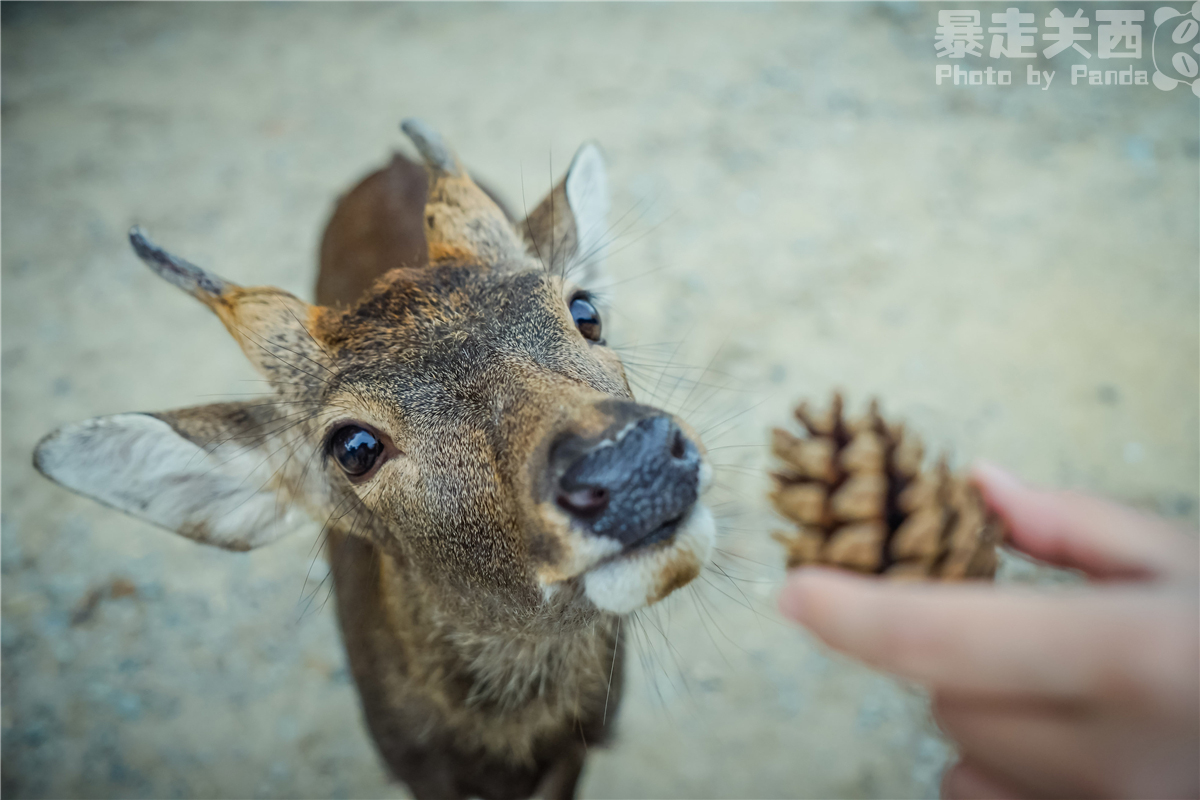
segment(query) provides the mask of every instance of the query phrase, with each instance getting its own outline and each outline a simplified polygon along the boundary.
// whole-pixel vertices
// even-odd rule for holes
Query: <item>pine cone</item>
[[[769,497],[779,513],[797,525],[796,533],[775,532],[774,537],[787,547],[787,565],[823,564],[898,578],[945,580],[993,577],[996,566],[996,546],[1002,538],[1001,522],[986,507],[976,489],[961,477],[950,474],[944,458],[931,470],[922,470],[923,448],[918,438],[900,425],[889,425],[881,419],[875,400],[865,416],[854,421],[843,418],[843,398],[836,393],[828,413],[817,416],[802,402],[794,412],[808,434],[799,438],[780,428],[773,430],[772,452],[784,462],[784,469],[771,474],[777,486]]]

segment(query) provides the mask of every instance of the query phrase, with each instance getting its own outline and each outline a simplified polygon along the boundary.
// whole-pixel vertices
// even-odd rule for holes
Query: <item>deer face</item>
[[[135,230],[131,237],[136,251],[154,270],[211,306],[277,395],[257,403],[220,404],[157,414],[124,414],[70,425],[43,439],[34,457],[39,470],[65,486],[197,540],[240,550],[270,542],[299,525],[303,512],[341,533],[365,537],[404,563],[415,579],[436,587],[527,607],[583,597],[598,608],[621,613],[654,602],[697,576],[711,549],[714,522],[699,499],[711,473],[698,437],[679,419],[634,401],[618,356],[605,345],[603,321],[585,288],[565,278],[573,264],[591,267],[607,206],[602,159],[593,146],[579,151],[565,179],[518,229],[470,179],[437,137],[417,122],[404,125],[425,160],[431,178],[424,222],[430,264],[394,269],[347,311],[315,307],[276,289],[243,289],[158,249]]]

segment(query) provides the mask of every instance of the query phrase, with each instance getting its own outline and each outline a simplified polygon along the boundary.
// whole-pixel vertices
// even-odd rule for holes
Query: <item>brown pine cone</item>
[[[952,475],[943,459],[931,470],[922,470],[923,447],[916,435],[883,421],[874,400],[864,418],[845,420],[841,395],[835,394],[829,411],[817,416],[802,402],[794,412],[808,434],[799,438],[778,427],[773,432],[772,450],[785,466],[772,474],[776,487],[769,497],[779,513],[797,525],[794,533],[775,532],[774,537],[787,547],[787,568],[808,564],[822,564],[899,578],[938,580],[993,577],[996,566],[996,547],[1002,538],[1001,522],[986,507],[976,489],[961,477]]]

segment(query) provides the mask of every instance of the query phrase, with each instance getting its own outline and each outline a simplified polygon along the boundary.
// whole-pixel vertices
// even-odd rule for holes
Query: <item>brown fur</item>
[[[371,174],[340,199],[325,230],[320,249],[320,264],[338,264],[336,269],[319,269],[315,296],[322,305],[347,307],[360,297],[384,273],[397,266],[422,267],[428,260],[422,215],[427,193],[427,180],[424,167],[396,154],[386,167]]]
[[[451,596],[422,578],[420,569],[362,538],[333,533],[327,550],[333,569],[341,629],[369,728],[386,762],[420,796],[524,797],[540,788],[552,796],[571,796],[588,747],[603,742],[620,700],[623,668],[616,617],[579,608],[577,596],[565,601],[561,616],[532,613],[537,597],[521,597],[516,612]],[[423,195],[410,182],[426,180],[398,155],[389,167],[368,177],[339,202],[323,239],[317,301],[324,305],[348,307],[365,297],[372,314],[387,314],[414,340],[422,337],[413,309],[426,310],[425,324],[452,325],[453,313],[467,310],[472,303],[453,266],[430,294],[431,268],[399,270],[367,292],[387,268],[404,264],[405,245],[390,233],[421,217]],[[394,225],[371,237],[346,244],[342,227],[365,228],[352,213],[371,214],[384,210],[402,215]],[[375,353],[369,327],[359,330],[351,317],[334,337],[344,349]],[[380,275],[357,267],[359,247],[373,253]],[[537,436],[515,432],[509,448],[524,451]],[[434,244],[429,253],[435,261],[448,253]],[[605,388],[626,393],[626,388],[609,380]],[[392,259],[381,256],[394,247]]]

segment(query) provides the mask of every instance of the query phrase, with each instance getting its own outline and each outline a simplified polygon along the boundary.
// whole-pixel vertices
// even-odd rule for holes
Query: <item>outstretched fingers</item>
[[[972,760],[965,757],[945,771],[941,784],[941,796],[947,800],[1017,800],[1027,796],[1025,792],[1009,785],[1003,780],[992,775],[989,771]]]
[[[979,463],[972,471],[972,480],[982,493],[986,501],[1008,524],[1011,545],[1032,557],[1057,566],[1078,569],[1092,577],[1106,579],[1166,577],[1195,577],[1200,563],[1196,540],[1165,521],[1108,501],[1074,492],[1046,491],[1027,486],[1010,473],[990,463]]]
[[[1101,593],[1086,591],[1050,593],[1021,588],[1002,589],[989,585],[928,585],[896,583],[814,568],[793,571],[779,600],[782,612],[805,626],[832,647],[876,667],[930,687],[961,693],[1032,698],[1075,699],[1099,692],[1134,691],[1136,687],[1120,685],[1126,675],[1156,670],[1145,654],[1161,651],[1164,632],[1144,621],[1162,617],[1165,631],[1174,621],[1157,604],[1163,601],[1135,586]]]
[[[1012,710],[999,703],[977,707],[970,703],[934,697],[934,714],[940,729],[955,742],[970,774],[967,780],[956,779],[969,785],[959,794],[981,796],[981,791],[970,787],[970,783],[985,782],[1002,788],[1000,795],[1060,797],[1078,796],[1083,787],[1087,796],[1100,796],[1112,779],[1108,769],[1114,769],[1121,753],[1110,752],[1112,743],[1093,715],[1080,709],[1040,708],[1019,707]]]
[[[967,775],[947,775],[945,782],[947,796],[980,796],[990,782],[993,796],[1018,794],[1047,797],[1111,796],[1132,797],[1195,797],[1197,788],[1196,732],[1186,713],[1170,717],[1133,712],[1101,703],[1081,704],[1003,702],[935,693],[932,711],[941,730],[957,744]]]

